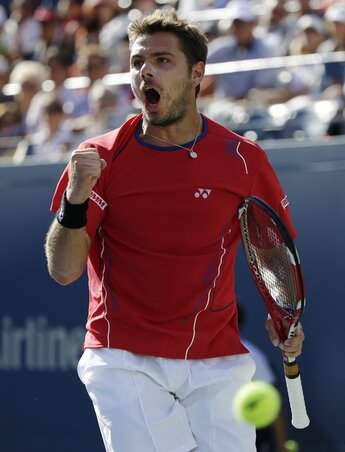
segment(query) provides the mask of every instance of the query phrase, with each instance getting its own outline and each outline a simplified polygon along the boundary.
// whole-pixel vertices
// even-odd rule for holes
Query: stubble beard
[[[168,112],[162,117],[152,115],[148,115],[144,108],[143,111],[143,116],[146,121],[151,124],[158,127],[164,127],[172,125],[181,122],[186,116],[189,104],[188,105],[188,100],[190,97],[190,92],[193,88],[191,82],[188,80],[184,82],[182,87],[180,88],[178,96],[173,98],[168,108]]]

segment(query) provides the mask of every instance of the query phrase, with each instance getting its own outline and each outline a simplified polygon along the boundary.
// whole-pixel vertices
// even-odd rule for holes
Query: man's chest
[[[226,231],[237,226],[237,212],[242,199],[248,189],[248,180],[245,176],[240,162],[233,160],[218,162],[211,159],[202,161],[203,155],[199,154],[198,160],[192,160],[186,155],[181,159],[171,155],[161,155],[159,160],[155,154],[150,158],[138,159],[131,165],[119,165],[106,191],[108,209],[103,227],[117,239],[131,243],[138,247],[146,247],[152,251],[196,252],[203,248],[212,247]]]

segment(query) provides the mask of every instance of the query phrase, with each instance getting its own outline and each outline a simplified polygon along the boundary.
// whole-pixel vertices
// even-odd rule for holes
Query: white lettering
[[[96,192],[92,191],[90,197],[90,199],[96,203],[101,209],[102,210],[104,210],[107,206],[107,205],[106,201],[101,198]]]
[[[43,316],[35,318],[27,317],[22,326],[16,326],[11,316],[4,316],[0,321],[0,370],[9,371],[21,371],[25,370],[32,371],[66,371],[75,368],[82,352],[81,349],[85,333],[84,327],[79,326],[73,327],[69,329],[63,326],[49,326],[47,318]]]
[[[285,197],[281,200],[281,204],[284,210],[289,206],[289,202],[286,194]]]

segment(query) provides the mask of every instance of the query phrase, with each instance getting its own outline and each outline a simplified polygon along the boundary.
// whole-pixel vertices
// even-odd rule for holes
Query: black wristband
[[[61,201],[60,208],[57,213],[56,216],[57,221],[63,226],[67,228],[74,229],[79,229],[83,227],[87,224],[87,213],[89,198],[84,203],[80,204],[70,204],[67,199],[65,191],[63,197]]]

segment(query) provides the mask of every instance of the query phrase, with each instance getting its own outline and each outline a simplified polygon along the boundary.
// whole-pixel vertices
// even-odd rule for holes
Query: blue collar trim
[[[147,148],[157,151],[164,151],[162,152],[171,151],[181,151],[184,150],[177,146],[169,146],[165,147],[153,145],[146,142],[140,137],[140,132],[142,124],[142,119],[141,119],[137,126],[135,133],[136,138],[139,143]],[[203,131],[196,141],[196,144],[207,134],[208,130],[208,125],[207,120],[204,115],[201,114],[202,119],[203,123]],[[193,144],[194,140],[191,141],[180,145],[186,148],[190,148]]]

